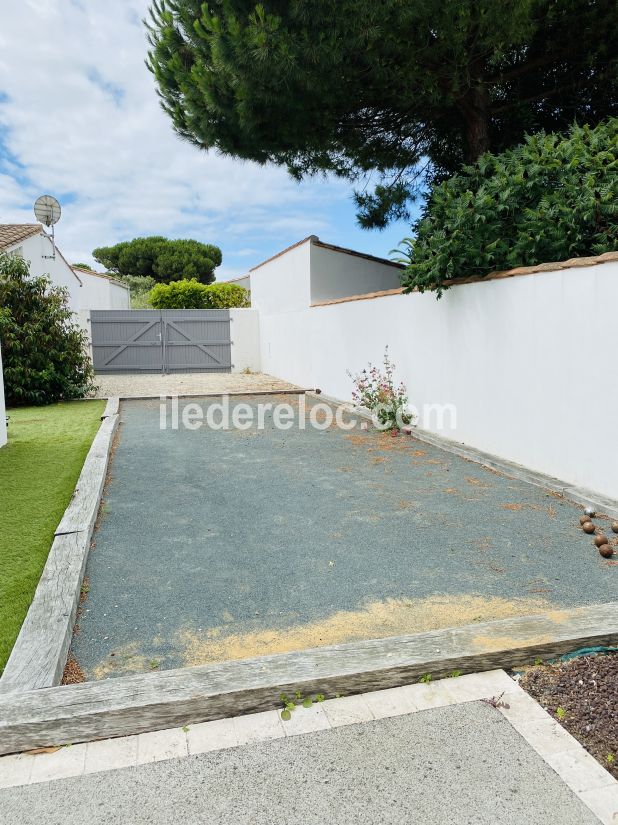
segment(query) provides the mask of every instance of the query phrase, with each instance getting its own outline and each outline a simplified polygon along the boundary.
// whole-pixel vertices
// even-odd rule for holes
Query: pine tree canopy
[[[361,226],[385,226],[393,217],[406,217],[409,200],[423,183],[447,177],[488,150],[499,152],[521,142],[527,132],[564,130],[576,121],[593,125],[618,111],[618,4],[613,0],[320,0],[264,0],[261,4],[245,0],[154,0],[148,21],[150,46],[148,64],[154,75],[163,106],[179,134],[200,147],[259,162],[283,165],[297,178],[316,173],[330,173],[366,184],[370,178],[379,181],[372,192],[365,189],[356,196]]]

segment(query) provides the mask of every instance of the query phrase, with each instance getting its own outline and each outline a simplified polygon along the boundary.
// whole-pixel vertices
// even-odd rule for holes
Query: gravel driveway
[[[229,374],[215,373],[177,373],[175,374],[119,374],[97,375],[96,380],[98,387],[95,397],[106,398],[111,396],[130,397],[137,397],[167,395],[198,395],[210,393],[266,392],[293,389],[293,385],[269,375],[258,373],[233,373]]]

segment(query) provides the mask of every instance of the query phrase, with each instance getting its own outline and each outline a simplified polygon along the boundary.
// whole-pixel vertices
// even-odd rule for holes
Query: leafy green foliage
[[[319,693],[314,696],[303,697],[302,691],[296,690],[293,698],[288,697],[285,693],[281,693],[279,698],[283,706],[283,709],[280,714],[281,721],[291,721],[292,712],[301,706],[306,709],[311,708],[314,702],[319,703],[324,702],[326,698],[323,693]]]
[[[73,263],[72,266],[73,267],[90,271],[94,271],[92,267],[88,264],[79,262],[81,263]]]
[[[213,309],[240,308],[249,306],[249,292],[236,284],[223,283],[207,285],[202,284],[195,280],[173,281],[168,284],[157,284],[149,294],[149,304],[156,309]]]
[[[250,295],[248,290],[236,284],[224,283],[216,283],[208,286],[206,292],[207,308],[217,309],[218,308],[245,308],[250,306]]]
[[[93,388],[93,372],[87,349],[87,334],[73,322],[74,316],[67,304],[68,291],[52,285],[47,276],[31,277],[27,263],[20,257],[0,253],[0,337],[2,352],[5,394],[7,406],[48,404],[55,401],[82,398]]]
[[[140,277],[150,277],[156,281],[165,283],[179,279],[196,279],[206,284],[211,283],[214,279],[214,269],[222,263],[221,250],[216,246],[186,239],[171,240],[161,236],[150,236],[119,243],[110,247],[103,247],[93,250],[94,258],[109,270],[121,276]]]
[[[118,275],[117,278],[128,286],[130,291],[130,300],[132,309],[144,309],[151,308],[149,297],[150,292],[157,283],[154,278],[147,276],[129,276],[131,275],[122,276]]]
[[[459,171],[463,162],[473,162],[485,151],[501,152],[521,142],[526,132],[564,130],[576,119],[593,125],[618,112],[618,5],[612,0],[449,0],[297,0],[288,3],[277,0],[154,0],[149,18],[150,44],[149,66],[154,75],[163,106],[178,133],[201,148],[213,148],[229,156],[285,166],[295,178],[326,171],[350,180],[377,179],[376,193],[357,195],[361,225],[382,227],[389,219],[405,215],[407,196],[418,193],[420,184]]]
[[[595,128],[574,126],[566,136],[542,133],[527,137],[523,145],[498,155],[484,154],[474,166],[466,167],[462,173],[433,188],[421,217],[414,227],[416,237],[404,239],[399,260],[407,265],[401,280],[406,290],[436,290],[439,295],[449,285],[444,281],[472,276],[483,276],[493,271],[568,259],[572,257],[598,254],[618,248],[618,119],[611,119]]]

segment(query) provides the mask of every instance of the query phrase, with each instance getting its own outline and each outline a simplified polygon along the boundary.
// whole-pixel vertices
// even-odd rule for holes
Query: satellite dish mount
[[[51,259],[55,259],[55,242],[54,227],[61,217],[61,208],[57,199],[50,195],[43,195],[36,199],[34,206],[34,213],[38,221],[48,228],[51,228],[52,255],[44,255],[43,258]]]

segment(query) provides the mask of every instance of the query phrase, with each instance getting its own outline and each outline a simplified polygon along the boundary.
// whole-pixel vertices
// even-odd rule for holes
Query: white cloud
[[[142,18],[147,12],[148,0],[109,0],[103,4],[80,0],[2,0],[4,10],[0,41],[0,187],[0,222],[33,221],[32,202],[42,192],[54,193],[63,203],[63,217],[57,228],[58,245],[69,259],[89,262],[91,249],[144,233],[191,237],[220,244],[232,260],[250,248],[259,260],[266,245],[270,251],[329,226],[329,214],[334,202],[345,203],[350,191],[341,183],[317,181],[298,185],[282,169],[261,167],[202,152],[178,138],[159,106],[152,77],[144,65],[147,46]]]

